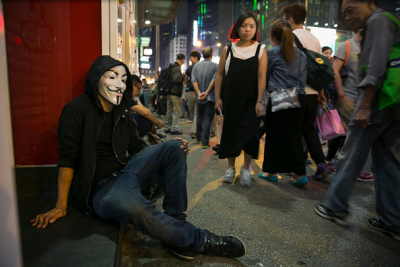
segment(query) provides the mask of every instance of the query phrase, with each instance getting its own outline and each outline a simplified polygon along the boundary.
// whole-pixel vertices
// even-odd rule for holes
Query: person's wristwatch
[[[258,99],[257,103],[264,104],[264,101],[259,101]]]

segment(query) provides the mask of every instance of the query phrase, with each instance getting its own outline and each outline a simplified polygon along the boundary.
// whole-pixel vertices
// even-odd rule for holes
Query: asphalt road
[[[243,257],[234,259],[206,256],[198,254],[193,262],[179,259],[170,254],[159,242],[135,231],[128,225],[124,229],[121,266],[295,266],[299,265],[314,266],[400,266],[400,243],[388,236],[380,233],[367,226],[367,219],[376,217],[374,184],[357,182],[350,200],[351,205],[352,223],[347,229],[320,217],[314,212],[314,205],[322,202],[333,175],[321,181],[312,180],[316,165],[307,166],[307,172],[309,183],[301,188],[292,187],[290,177],[283,175],[277,183],[265,181],[256,176],[261,172],[263,157],[264,143],[260,142],[260,152],[259,159],[252,162],[252,184],[250,188],[241,186],[238,179],[231,185],[222,183],[223,176],[228,166],[227,160],[220,160],[211,149],[203,149],[190,136],[190,123],[181,120],[181,129],[185,133],[181,136],[190,141],[190,152],[187,158],[188,170],[187,184],[188,200],[187,220],[197,226],[220,235],[232,235],[238,237],[245,243],[247,253]],[[236,161],[237,176],[243,163],[243,154]],[[210,140],[211,145],[216,145],[216,138]],[[156,205],[161,207],[160,199]]]

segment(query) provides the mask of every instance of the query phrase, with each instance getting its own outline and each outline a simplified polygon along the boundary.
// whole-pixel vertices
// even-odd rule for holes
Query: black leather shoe
[[[180,248],[169,245],[163,242],[161,242],[163,246],[164,247],[172,254],[182,259],[189,260],[194,260],[195,254],[195,252],[187,248]]]
[[[176,256],[182,259],[189,260],[194,260],[195,252],[192,251],[188,249],[184,248],[169,247],[169,251]]]
[[[219,236],[205,230],[206,240],[204,246],[204,254],[209,255],[219,256],[226,257],[239,257],[243,256],[246,252],[246,248],[242,241],[237,238],[230,236]]]

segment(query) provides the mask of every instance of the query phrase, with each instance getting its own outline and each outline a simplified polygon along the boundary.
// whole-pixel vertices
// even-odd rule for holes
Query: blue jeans
[[[143,105],[148,108],[149,106],[149,100],[148,102],[149,98],[149,94],[150,96],[149,92],[145,91],[143,93],[143,97],[144,101]]]
[[[196,134],[197,140],[202,140],[202,145],[204,146],[208,146],[209,142],[211,127],[215,112],[214,107],[214,102],[208,101],[207,103],[203,104],[201,104],[197,103],[197,125]],[[204,122],[204,134],[203,131],[203,120]]]
[[[107,183],[96,190],[93,196],[93,211],[103,218],[112,218],[117,220],[124,224],[132,223],[135,230],[140,231],[148,236],[153,237],[167,244],[177,247],[188,248],[192,250],[198,250],[202,248],[205,240],[205,235],[204,231],[185,221],[186,215],[183,213],[187,208],[186,174],[187,175],[186,155],[180,147],[182,143],[176,140],[170,140],[161,144],[149,146],[144,149],[132,158],[126,166],[116,174],[116,176]],[[163,205],[164,213],[156,209],[155,205],[141,194],[141,190],[146,188],[154,184],[161,175],[162,181],[165,196],[164,197]]]
[[[355,183],[356,179],[361,171],[369,155],[370,148],[372,155],[373,172],[375,180],[376,210],[379,219],[389,228],[398,232],[400,231],[400,121],[386,121],[378,124],[373,124],[365,128],[359,128],[354,126],[350,126],[344,145],[341,150],[338,161],[336,175],[332,181],[325,198],[324,205],[335,212],[348,211],[349,207],[348,201]]]

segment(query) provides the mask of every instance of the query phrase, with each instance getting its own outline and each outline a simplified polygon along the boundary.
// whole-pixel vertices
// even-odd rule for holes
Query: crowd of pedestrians
[[[254,14],[247,11],[238,17],[229,34],[232,43],[227,45],[222,51],[218,68],[210,61],[212,48],[207,47],[202,50],[204,60],[199,62],[200,56],[196,50],[191,53],[192,66],[186,71],[184,88],[188,87],[187,98],[194,97],[197,104],[190,108],[189,117],[193,124],[191,134],[205,149],[209,148],[209,136],[213,119],[217,122],[217,146],[213,148],[221,159],[228,158],[228,167],[223,178],[223,182],[232,183],[236,176],[235,160],[244,150],[244,164],[238,177],[242,185],[251,186],[250,165],[251,159],[258,159],[260,136],[266,133],[263,172],[258,175],[262,179],[278,183],[278,173],[290,174],[297,188],[308,183],[305,166],[308,152],[317,167],[312,179],[324,179],[330,172],[335,175],[324,204],[316,206],[315,211],[323,217],[344,224],[349,216],[347,201],[355,181],[375,181],[379,220],[371,219],[368,224],[378,230],[389,232],[399,240],[400,224],[399,169],[400,163],[399,108],[377,110],[379,90],[383,82],[388,55],[392,46],[398,39],[398,29],[382,12],[374,1],[362,1],[350,0],[343,3],[342,12],[346,21],[354,31],[354,37],[340,44],[333,55],[330,47],[321,47],[318,38],[303,27],[307,12],[302,4],[291,4],[283,9],[283,18],[271,25],[270,42],[273,47],[266,52],[265,45],[258,44],[258,21]],[[307,61],[305,54],[296,47],[300,45],[325,56],[330,60],[336,78],[323,90],[316,90],[306,83]],[[318,129],[315,125],[316,118],[323,109],[337,109],[345,132],[345,136],[338,136],[327,141],[327,152],[326,157],[323,151]],[[299,107],[272,112],[271,94],[286,88],[296,88]],[[264,125],[260,131],[261,117]]]
[[[232,43],[226,45],[222,50],[218,67],[211,62],[212,50],[209,46],[202,50],[204,60],[199,61],[199,55],[194,50],[191,55],[192,66],[186,71],[184,87],[190,88],[186,94],[194,95],[197,105],[197,116],[193,119],[193,112],[189,113],[191,120],[196,122],[190,133],[205,149],[209,148],[209,136],[213,119],[221,126],[222,133],[217,132],[217,145],[214,149],[222,160],[228,158],[228,166],[222,182],[232,183],[236,176],[235,160],[244,150],[244,163],[238,176],[240,183],[245,186],[251,186],[250,160],[258,158],[261,134],[265,133],[265,149],[262,171],[257,177],[277,183],[279,173],[290,174],[296,187],[301,187],[309,183],[305,166],[308,152],[317,166],[312,178],[316,180],[325,179],[330,172],[335,175],[324,203],[316,206],[314,211],[321,216],[343,224],[347,223],[349,216],[348,200],[355,181],[375,181],[379,219],[370,219],[369,225],[378,230],[389,233],[399,241],[400,227],[400,180],[399,176],[400,160],[399,108],[377,110],[378,93],[383,81],[388,55],[392,46],[398,39],[398,29],[382,12],[374,1],[360,1],[350,0],[343,3],[342,14],[354,32],[354,37],[339,45],[333,55],[330,47],[321,47],[318,38],[303,27],[307,12],[302,4],[291,4],[283,9],[282,19],[275,22],[271,27],[269,38],[273,47],[266,52],[265,46],[257,42],[258,32],[258,20],[252,12],[245,12],[238,17],[229,34]],[[326,56],[330,61],[336,77],[325,90],[318,90],[307,84],[307,58],[297,45]],[[345,136],[338,136],[327,141],[327,155],[324,154],[318,130],[315,118],[326,109],[337,109],[345,132]],[[300,107],[273,111],[273,94],[286,88],[295,88]],[[260,131],[261,117],[264,125]]]

